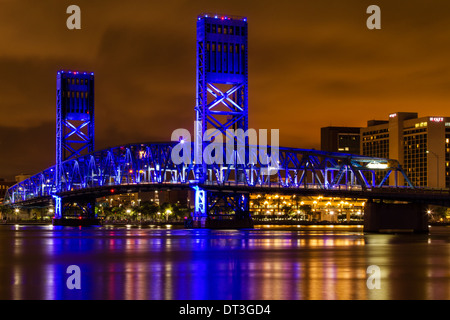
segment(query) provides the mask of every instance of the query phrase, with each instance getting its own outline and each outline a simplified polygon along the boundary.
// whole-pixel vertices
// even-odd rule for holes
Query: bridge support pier
[[[195,228],[226,229],[249,228],[253,228],[253,221],[250,215],[249,204],[249,193],[220,192],[207,191],[195,186],[196,195],[195,196],[195,209],[194,218],[191,224],[186,225]]]
[[[61,198],[61,215],[54,218],[52,222],[54,226],[86,226],[101,225],[100,219],[97,219],[95,213],[95,199],[79,199],[75,201],[68,201]]]
[[[426,233],[429,231],[428,224],[428,220],[426,212],[426,205],[417,203],[389,203],[368,201],[365,206],[364,221],[364,232],[387,233],[405,232],[418,233]]]

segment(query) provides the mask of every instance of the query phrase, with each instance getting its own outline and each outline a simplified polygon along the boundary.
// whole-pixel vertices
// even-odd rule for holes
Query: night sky
[[[178,128],[193,130],[196,68],[195,63],[196,16],[202,13],[221,13],[248,17],[249,27],[249,126],[256,129],[280,129],[280,143],[284,146],[307,148],[320,148],[320,128],[324,126],[364,126],[370,119],[386,119],[389,113],[400,111],[418,112],[420,116],[450,116],[450,4],[448,0],[395,1],[365,0],[319,1],[212,0],[122,1],[0,0],[0,177],[11,179],[18,173],[37,173],[55,163],[56,72],[60,69],[96,72],[96,150],[125,143],[157,141],[169,141],[172,131]],[[381,7],[381,30],[370,30],[366,28],[367,8],[371,3]],[[76,3],[81,9],[81,30],[68,30],[66,7]]]

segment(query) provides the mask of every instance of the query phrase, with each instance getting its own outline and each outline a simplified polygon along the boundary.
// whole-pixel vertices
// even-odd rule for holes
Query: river
[[[360,226],[257,226],[253,229],[227,230],[185,229],[173,226],[139,228],[125,227],[65,227],[22,225],[1,225],[0,230],[0,299],[29,300],[79,299],[112,300],[340,300],[450,299],[450,227],[430,227],[430,234],[365,234]],[[368,266],[376,266],[379,271],[377,281],[379,288],[368,287]],[[78,283],[79,287],[70,289],[70,284]],[[77,266],[77,272],[68,266]]]

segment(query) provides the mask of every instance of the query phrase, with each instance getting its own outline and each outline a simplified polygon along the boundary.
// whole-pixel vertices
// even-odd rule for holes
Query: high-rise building
[[[450,188],[450,118],[433,116],[421,117],[419,118],[417,113],[405,112],[397,112],[389,115],[389,120],[377,121],[373,120],[368,122],[367,127],[361,128],[361,153],[368,156],[395,159],[399,161],[411,182],[416,186],[426,187]]]
[[[342,152],[354,154],[360,154],[360,127],[338,127],[330,126],[321,128],[321,151],[338,152]]]

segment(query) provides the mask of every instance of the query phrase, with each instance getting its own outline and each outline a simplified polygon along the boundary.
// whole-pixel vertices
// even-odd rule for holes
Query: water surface
[[[0,229],[0,299],[96,299],[177,300],[181,299],[294,300],[330,300],[351,299],[360,300],[383,299],[450,299],[450,227],[431,227],[429,235],[395,234],[364,234],[361,227],[259,226],[251,230],[190,230],[172,227],[133,228],[129,227],[93,227],[85,228],[44,226],[2,225]],[[81,276],[81,289],[68,289],[66,282],[70,275],[66,272],[69,265],[79,265]],[[368,276],[367,267],[376,264],[381,270],[380,289],[368,289],[366,283]]]

